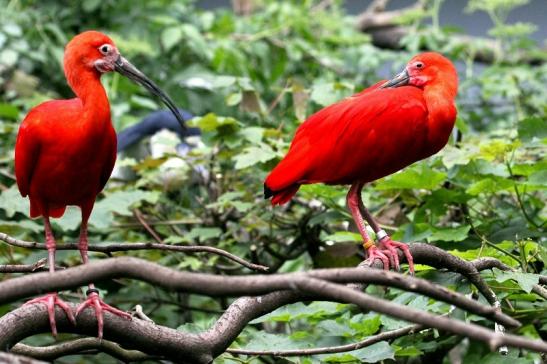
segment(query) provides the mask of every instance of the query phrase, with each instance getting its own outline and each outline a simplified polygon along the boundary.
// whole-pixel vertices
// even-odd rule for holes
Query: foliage
[[[507,13],[525,1],[469,1],[468,11],[486,11],[494,20],[491,33],[504,48],[493,64],[479,67],[473,63],[474,51],[481,48],[481,39],[462,46],[453,40],[453,29],[438,27],[438,12],[413,14],[406,21],[416,29],[405,38],[402,52],[375,48],[366,34],[359,33],[338,3],[324,10],[313,1],[263,1],[259,11],[245,18],[233,14],[230,9],[200,10],[190,1],[157,0],[138,3],[130,1],[82,1],[70,8],[61,2],[0,1],[0,231],[28,240],[42,240],[42,223],[28,219],[28,203],[19,196],[13,178],[13,149],[18,125],[30,107],[48,98],[72,97],[60,69],[64,44],[75,34],[86,29],[103,30],[113,37],[122,53],[171,94],[178,104],[198,116],[190,123],[203,129],[203,144],[184,157],[174,155],[140,160],[127,158],[119,160],[136,174],[134,181],[110,181],[95,208],[90,225],[91,241],[140,241],[152,239],[132,215],[137,207],[163,240],[173,244],[209,244],[272,267],[272,271],[297,271],[315,267],[352,266],[363,256],[344,206],[346,188],[320,185],[304,186],[289,207],[273,208],[262,197],[262,180],[286,151],[295,129],[303,119],[322,107],[378,81],[378,70],[387,64],[394,73],[425,44],[465,64],[458,99],[457,131],[447,147],[435,156],[370,185],[364,190],[364,201],[394,238],[409,241],[425,240],[468,260],[484,256],[494,256],[517,270],[513,273],[484,271],[483,276],[503,301],[503,310],[525,323],[520,333],[534,338],[547,335],[546,303],[529,290],[539,274],[546,274],[545,220],[547,64],[514,63],[514,52],[538,52],[538,48],[525,37],[535,28],[532,24],[507,24]],[[351,306],[320,302],[292,304],[257,320],[241,334],[235,346],[258,349],[303,348],[350,343],[383,330],[404,327],[407,323],[372,313],[359,313]],[[225,301],[161,291],[155,287],[124,281],[101,286],[109,303],[127,309],[140,302],[157,323],[186,330],[191,327],[207,327],[215,312],[225,307]],[[352,352],[286,360],[295,363],[373,362],[395,358],[399,363],[441,355],[461,341],[444,333],[426,332]],[[117,75],[107,75],[103,80],[111,101],[113,120],[117,131],[132,124],[159,105],[139,88]],[[182,269],[210,271],[222,274],[247,273],[212,256],[190,256],[152,251],[127,253]],[[417,308],[439,313],[448,312],[449,306],[407,292],[369,288],[372,293]],[[419,275],[465,294],[476,291],[455,274],[419,267]],[[72,209],[54,225],[58,240],[75,241],[78,235],[79,211]],[[45,254],[0,245],[0,264],[35,262]],[[485,345],[474,343],[462,344],[465,362],[498,361]],[[176,171],[174,181],[166,181],[164,164],[171,159],[183,160],[187,166]],[[59,252],[58,261],[70,266],[79,264],[78,252]],[[512,362],[533,363],[535,354],[512,352]],[[48,335],[28,339],[32,344],[52,341]],[[217,362],[233,364],[236,360],[226,353]],[[191,166],[197,165],[208,172],[199,176]],[[456,311],[460,319],[480,320]],[[259,363],[256,358],[236,361]],[[106,356],[88,360],[107,361]]]

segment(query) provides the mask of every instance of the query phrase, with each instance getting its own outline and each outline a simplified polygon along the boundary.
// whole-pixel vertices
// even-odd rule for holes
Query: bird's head
[[[133,81],[141,85],[153,94],[161,99],[164,104],[168,107],[175,116],[184,129],[184,119],[169,96],[163,91],[152,81],[121,55],[113,41],[106,35],[100,32],[94,31],[86,31],[75,36],[67,45],[65,49],[64,62],[64,66],[65,74],[69,83],[73,88],[79,78],[84,74],[88,74],[94,77],[98,78],[104,73],[115,71],[127,77]]]
[[[456,95],[458,84],[457,72],[452,62],[441,54],[434,52],[426,52],[414,56],[407,64],[404,70],[397,75],[379,87],[384,88],[393,88],[407,85],[417,87],[424,89],[433,86],[441,86],[453,96]]]

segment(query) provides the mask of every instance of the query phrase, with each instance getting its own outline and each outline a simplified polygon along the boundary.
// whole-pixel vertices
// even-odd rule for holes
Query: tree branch
[[[424,328],[422,325],[412,325],[406,327],[377,334],[355,343],[344,345],[306,349],[281,350],[273,351],[248,350],[244,349],[226,349],[227,353],[243,355],[266,356],[281,356],[285,357],[292,356],[303,356],[323,354],[338,353],[347,352],[363,348],[374,344],[381,341],[394,339],[413,333],[417,332]]]
[[[473,324],[434,315],[373,297],[336,283],[358,282],[387,284],[421,293],[444,295],[443,291],[426,281],[392,272],[359,268],[345,269],[318,270],[305,273],[282,274],[266,276],[221,277],[197,273],[179,272],[134,258],[114,258],[53,273],[38,273],[30,276],[14,278],[0,283],[0,302],[6,302],[40,292],[79,286],[91,281],[125,276],[138,279],[173,290],[179,290],[215,296],[219,295],[264,294],[257,297],[243,297],[234,301],[210,329],[198,335],[183,333],[136,319],[131,321],[107,314],[105,322],[105,338],[121,344],[124,348],[140,350],[148,355],[157,355],[172,360],[208,363],[215,357],[223,353],[250,321],[289,303],[310,300],[328,300],[358,304],[360,308],[390,315],[427,326],[488,342],[493,347],[504,345],[515,346],[538,351],[547,351],[547,343],[538,340],[534,341],[512,335],[503,335]],[[28,336],[49,330],[46,310],[42,306],[30,305],[20,308],[0,318],[0,331],[5,334],[0,340],[0,347],[8,348]],[[442,250],[426,244],[411,244],[410,248],[416,262],[457,271],[480,282],[481,278],[474,264],[452,256]],[[57,310],[59,332],[73,332],[94,336],[96,332],[94,315],[85,313],[78,320],[78,326],[74,327],[67,321],[63,312]],[[497,321],[513,324],[517,322],[498,312],[490,316]],[[481,260],[473,262],[480,268],[488,268],[490,263]],[[498,311],[486,306],[486,311]],[[195,356],[187,356],[190,351]]]
[[[26,357],[20,355],[16,355],[12,353],[0,352],[0,363],[7,364],[48,364],[45,362],[40,360],[36,360],[32,358]]]
[[[0,304],[10,302],[36,294],[73,288],[94,282],[117,278],[133,278],[172,290],[196,293],[211,296],[257,295],[282,290],[292,289],[296,283],[303,279],[309,280],[313,278],[340,283],[349,283],[356,282],[386,285],[420,293],[445,302],[512,327],[521,325],[515,320],[492,307],[482,305],[444,287],[435,285],[425,280],[392,272],[374,269],[351,268],[315,270],[304,273],[244,276],[222,276],[200,273],[180,272],[137,258],[121,257],[97,261],[53,273],[45,272],[11,279],[0,283]]]
[[[36,347],[20,343],[15,345],[11,350],[11,353],[28,356],[37,359],[51,361],[64,356],[78,354],[84,351],[91,350],[97,350],[106,353],[119,360],[125,362],[135,362],[147,360],[156,360],[162,358],[148,355],[136,350],[126,350],[116,343],[106,340],[102,340],[90,337],[67,341],[48,346],[40,347]]]
[[[212,357],[208,353],[210,345],[202,340],[196,335],[182,332],[135,318],[129,320],[104,311],[104,340],[114,341],[123,347],[144,352],[150,355],[166,358],[178,362],[191,364],[200,363],[208,363],[212,361]],[[46,307],[42,305],[24,305],[0,318],[0,324],[3,334],[0,338],[0,348],[8,350],[17,343],[26,337],[37,334],[50,332],[50,326]],[[85,310],[77,317],[77,326],[72,325],[61,308],[56,308],[55,315],[58,332],[73,333],[93,337],[97,335],[97,327],[95,315],[92,310]],[[73,304],[69,304],[74,312],[77,306]]]
[[[190,245],[186,246],[165,244],[146,242],[138,243],[113,243],[102,245],[91,244],[87,247],[89,251],[99,252],[107,254],[114,252],[140,250],[149,250],[153,249],[169,251],[174,251],[184,253],[209,253],[219,255],[244,266],[252,270],[261,271],[268,271],[268,267],[252,263],[226,251],[218,248],[208,246]],[[25,241],[14,238],[4,233],[0,233],[0,239],[9,245],[31,249],[38,249],[47,250],[46,246],[42,243]],[[78,250],[78,244],[74,243],[64,243],[55,245],[57,250]]]
[[[42,258],[33,264],[27,265],[20,264],[8,265],[0,265],[0,273],[27,273],[41,271],[49,271],[46,267],[47,258]],[[56,265],[56,269],[65,269],[62,267],[57,267]]]

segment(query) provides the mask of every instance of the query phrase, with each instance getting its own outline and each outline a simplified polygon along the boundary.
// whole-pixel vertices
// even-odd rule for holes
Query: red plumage
[[[139,83],[163,100],[179,121],[183,120],[170,98],[142,73],[121,56],[110,38],[100,32],[88,31],[75,36],[65,48],[64,69],[67,81],[78,97],[68,100],[54,100],[43,103],[31,110],[20,126],[15,149],[15,171],[18,187],[23,196],[29,196],[31,217],[43,216],[48,254],[49,272],[55,272],[55,242],[49,218],[62,216],[68,204],[81,207],[82,221],[80,229],[79,249],[84,263],[88,262],[87,223],[97,195],[104,187],[115,164],[117,138],[111,121],[109,101],[100,80],[102,73],[116,71]],[[61,306],[71,322],[75,323],[75,317],[87,307],[93,308],[97,317],[99,338],[103,336],[103,310],[130,319],[130,315],[106,304],[101,300],[94,285],[89,283],[88,299],[78,307],[74,316],[70,307],[54,293],[26,302],[46,304],[52,331],[56,336],[55,306]]]
[[[15,169],[18,186],[22,196],[29,196],[31,217],[45,216],[61,218],[67,205],[79,205],[84,213],[90,213],[97,194],[102,190],[110,175],[116,159],[116,135],[111,122],[108,101],[103,91],[104,97],[95,99],[99,112],[91,112],[85,109],[81,99],[57,100],[46,102],[32,109],[21,125],[17,139],[15,153]]]
[[[454,100],[457,90],[457,74],[451,62],[439,54],[430,52],[418,55],[410,61],[404,71],[391,81],[382,81],[363,91],[322,109],[307,119],[297,130],[287,154],[265,179],[265,198],[272,197],[272,205],[287,203],[292,198],[302,184],[318,183],[335,184],[351,184],[355,186],[347,200],[360,198],[360,190],[364,184],[388,175],[437,152],[447,143],[456,118]],[[362,216],[353,215],[359,226],[362,221]],[[366,241],[368,237],[363,229],[363,237]]]

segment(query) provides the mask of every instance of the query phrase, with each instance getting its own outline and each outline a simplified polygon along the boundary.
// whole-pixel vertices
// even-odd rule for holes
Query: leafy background
[[[344,205],[346,188],[320,185],[304,186],[290,206],[272,209],[262,198],[262,180],[286,151],[296,126],[314,111],[378,81],[377,70],[387,65],[394,74],[423,46],[443,52],[458,63],[461,79],[458,103],[457,131],[443,152],[366,187],[362,198],[394,238],[406,241],[427,241],[467,260],[485,256],[496,257],[519,272],[485,271],[484,277],[502,301],[504,311],[525,323],[518,333],[534,338],[547,336],[547,304],[530,290],[540,273],[546,274],[545,222],[547,67],[545,51],[528,37],[538,25],[524,23],[508,24],[506,15],[527,0],[469,0],[467,12],[486,12],[493,22],[489,34],[501,48],[492,64],[478,65],[472,61],[484,43],[478,38],[463,44],[454,40],[463,30],[439,26],[438,11],[444,1],[432,0],[430,10],[409,12],[399,20],[413,29],[403,40],[400,52],[373,47],[369,36],[358,31],[338,0],[327,11],[317,6],[318,1],[260,1],[260,11],[246,17],[235,15],[230,9],[200,10],[192,1],[156,0],[144,2],[86,0],[70,6],[61,1],[0,1],[0,231],[26,240],[43,240],[42,222],[28,219],[28,202],[19,196],[13,176],[13,151],[18,125],[31,107],[47,99],[73,97],[61,70],[64,44],[75,34],[86,29],[103,30],[113,38],[124,55],[165,89],[180,106],[198,116],[190,123],[203,129],[202,144],[183,158],[173,153],[157,158],[120,157],[118,163],[135,174],[132,180],[111,179],[96,205],[91,219],[90,240],[94,243],[113,241],[131,242],[152,240],[133,215],[139,210],[164,242],[174,244],[206,244],[222,248],[253,261],[270,266],[272,272],[287,272],[322,267],[354,266],[364,256]],[[291,304],[257,320],[241,334],[234,346],[261,349],[290,349],[350,343],[380,331],[403,327],[408,323],[373,313],[360,313],[351,306],[324,302]],[[536,354],[513,350],[503,359],[482,344],[431,330],[349,353],[276,360],[283,363],[396,362],[406,363],[449,362],[447,352],[456,346],[464,363],[531,363],[540,359]],[[167,292],[143,283],[121,280],[100,286],[109,303],[128,310],[139,302],[157,323],[189,331],[206,329],[228,304],[227,300]],[[116,74],[102,77],[111,101],[113,121],[119,131],[160,106],[140,88]],[[137,256],[175,268],[224,274],[241,274],[249,272],[212,256],[143,251],[122,254]],[[450,306],[396,289],[369,288],[370,293],[435,313],[446,313]],[[418,275],[466,294],[477,293],[460,275],[418,266]],[[80,214],[72,208],[53,225],[58,241],[76,241]],[[34,263],[46,253],[21,249],[0,244],[0,264]],[[271,363],[269,358],[233,357],[225,353],[217,363]],[[81,263],[77,252],[60,251],[56,260],[67,267]],[[64,359],[57,362],[112,362],[108,356],[102,355]],[[483,319],[455,310],[453,316],[491,326]],[[27,339],[32,345],[53,342],[50,334]],[[534,64],[516,60],[526,54],[541,58]],[[164,165],[175,158],[181,162],[175,170]],[[64,295],[77,302],[82,293]],[[1,315],[16,306],[0,306]],[[91,252],[91,260],[104,258]]]

